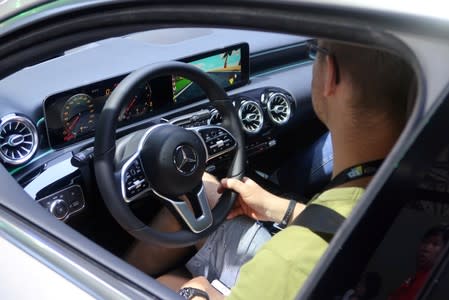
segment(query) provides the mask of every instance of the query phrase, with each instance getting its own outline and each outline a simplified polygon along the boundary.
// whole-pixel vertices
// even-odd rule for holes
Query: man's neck
[[[333,177],[348,168],[371,161],[385,158],[390,151],[400,134],[400,130],[394,130],[383,122],[383,126],[379,126],[370,129],[353,126],[345,126],[348,128],[341,128],[331,131],[334,156]],[[356,186],[365,187],[369,182],[372,177],[364,177],[340,186]]]

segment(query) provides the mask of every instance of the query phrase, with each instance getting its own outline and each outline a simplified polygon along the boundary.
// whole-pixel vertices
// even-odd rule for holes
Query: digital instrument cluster
[[[45,118],[50,144],[53,148],[58,148],[94,135],[95,127],[103,107],[108,97],[118,84],[125,77],[121,76],[115,78],[103,81],[53,95],[46,99],[44,103]],[[171,76],[154,79],[148,82],[144,82],[138,87],[122,109],[118,118],[119,123],[119,127],[161,112],[171,107],[173,103],[172,82]]]
[[[108,97],[119,83],[126,75],[94,83],[59,93],[48,97],[44,102],[44,111],[49,143],[52,147],[57,149],[76,142],[94,135],[97,121]],[[188,79],[174,75],[153,79],[143,83],[134,91],[133,95],[122,108],[118,118],[118,127],[123,126],[134,122],[204,98],[204,93],[198,85]],[[193,65],[208,73],[224,90],[230,90],[247,84],[249,80],[249,47],[247,43],[242,43],[219,49],[180,59],[182,61]]]

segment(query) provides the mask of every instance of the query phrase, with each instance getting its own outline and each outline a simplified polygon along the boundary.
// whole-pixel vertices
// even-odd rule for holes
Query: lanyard
[[[373,176],[376,173],[383,161],[383,159],[379,160],[375,160],[364,163],[350,167],[344,170],[334,177],[324,189],[327,190],[339,185],[355,180],[365,177]]]

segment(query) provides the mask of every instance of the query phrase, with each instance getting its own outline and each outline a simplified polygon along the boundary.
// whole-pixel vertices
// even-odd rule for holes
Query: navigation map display
[[[239,87],[247,83],[249,79],[249,52],[247,43],[244,43],[205,53],[192,57],[181,60],[181,61],[189,63],[208,73],[216,82],[226,90],[228,90]],[[173,99],[175,103],[183,103],[187,101],[192,101],[204,97],[204,93],[198,85],[187,79],[179,76],[174,76],[173,81]]]

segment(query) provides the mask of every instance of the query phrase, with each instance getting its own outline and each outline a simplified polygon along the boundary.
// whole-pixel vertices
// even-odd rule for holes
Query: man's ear
[[[326,75],[324,87],[324,95],[326,96],[330,96],[334,94],[337,87],[338,82],[337,81],[337,67],[336,62],[334,56],[330,55],[326,55],[325,59],[326,63]]]

